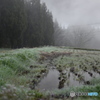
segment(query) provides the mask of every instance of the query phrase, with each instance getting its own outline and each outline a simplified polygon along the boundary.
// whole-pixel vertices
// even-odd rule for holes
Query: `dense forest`
[[[0,47],[7,48],[14,48],[29,47],[33,47],[47,45],[52,45],[53,43],[53,35],[54,31],[53,22],[52,14],[47,8],[45,4],[46,3],[41,3],[40,0],[0,0]]]
[[[98,39],[95,38],[94,34],[98,34],[100,31],[100,29],[96,29],[93,27],[86,25],[71,25],[66,28],[62,28],[61,24],[60,26],[57,20],[54,21],[53,15],[52,14],[48,9],[45,3],[40,0],[0,0],[0,48],[14,48],[31,47],[29,48],[35,47],[51,45],[58,46],[62,46],[77,47],[81,48],[82,47],[87,47],[91,46],[91,48],[96,48],[95,46],[99,43]],[[89,45],[91,44],[95,44],[93,46]]]

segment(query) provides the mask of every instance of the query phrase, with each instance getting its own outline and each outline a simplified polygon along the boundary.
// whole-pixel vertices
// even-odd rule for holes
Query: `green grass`
[[[66,49],[70,49],[81,50],[94,51],[100,51],[100,49],[93,49],[83,48],[79,48],[69,47],[61,46],[60,48]]]
[[[53,64],[55,64],[58,68],[58,65],[61,65],[62,67],[63,68],[71,66],[71,63],[74,62],[72,65],[73,66],[77,66],[82,63],[86,66],[95,60],[100,60],[100,52],[98,51],[95,52],[94,50],[89,51],[82,49],[83,50],[75,49],[66,48],[52,47],[43,47],[39,48],[25,48],[12,50],[10,49],[0,49],[0,92],[0,100],[2,100],[5,98],[3,97],[8,98],[8,97],[12,100],[16,99],[21,98],[21,100],[29,100],[30,97],[30,100],[35,100],[38,98],[46,98],[45,96],[49,93],[45,92],[47,93],[42,93],[38,90],[30,90],[29,88],[30,82],[33,80],[38,81],[40,80],[36,80],[37,74],[38,76],[41,72],[41,70],[46,70],[47,72],[46,64],[42,63],[43,64],[39,63],[40,56],[41,58],[40,54],[46,52],[46,53],[57,52],[73,52],[72,57],[63,57],[62,62],[61,59],[62,58],[61,56],[57,58],[53,59]],[[99,93],[100,93],[100,79],[95,79],[90,81],[95,85],[93,86],[75,87],[75,88],[73,87],[66,90],[67,89],[57,90],[53,91],[53,93],[59,95],[59,94],[63,94],[67,92],[74,91],[79,91],[88,92],[95,91]],[[30,92],[34,94],[34,96],[28,96],[27,92]],[[83,56],[75,57],[80,54],[84,55]],[[85,64],[86,60],[88,60],[88,64]],[[10,96],[10,94],[15,94],[15,96]],[[7,87],[6,84],[8,84],[12,85]],[[30,66],[33,65],[33,67],[31,70]],[[80,98],[76,100],[81,100]],[[91,100],[89,99],[87,98],[87,100]],[[99,65],[98,68],[100,68]],[[91,69],[90,66],[89,68]],[[5,88],[6,86],[6,89],[3,88]],[[97,99],[99,100],[98,97]],[[95,63],[94,64],[95,66]],[[29,73],[26,73],[27,72]]]

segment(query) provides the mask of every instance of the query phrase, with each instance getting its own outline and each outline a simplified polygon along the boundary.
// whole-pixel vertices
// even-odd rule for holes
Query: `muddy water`
[[[56,69],[50,69],[48,73],[40,82],[37,86],[38,89],[43,90],[50,90],[59,89],[57,88],[61,89],[61,88],[74,86],[74,87],[76,86],[80,86],[84,85],[84,81],[80,80],[79,80],[78,76],[77,77],[74,73],[70,72],[68,71],[70,70],[64,71],[66,72],[63,77],[62,75],[61,77],[62,73],[60,72]],[[77,73],[81,75],[82,77],[83,75],[84,80],[87,81],[91,80],[94,76],[94,79],[96,77],[100,77],[100,75],[94,72],[92,72],[93,76],[92,77],[87,73],[89,72],[79,72]],[[59,78],[60,76],[60,80]]]
[[[59,71],[55,69],[50,69],[47,75],[47,76],[44,77],[37,86],[38,89],[43,90],[52,90],[60,88],[61,85],[61,80],[58,79],[60,75]],[[76,76],[74,74],[70,73],[70,77],[68,78],[67,76],[65,80],[66,80],[63,84],[62,82],[63,86],[61,88],[63,88],[65,86],[69,86],[67,87],[74,86],[78,86],[82,84],[80,82],[76,80]]]
[[[87,81],[92,79],[95,78],[99,78],[100,76],[98,73],[92,71],[90,72],[94,75],[92,76],[91,76],[87,73],[89,72],[84,72],[83,75],[85,80],[87,80]]]
[[[55,69],[50,69],[47,75],[48,76],[45,76],[37,86],[39,89],[48,90],[52,90],[56,88],[58,88],[59,82],[58,78],[59,76],[59,72]]]
[[[79,86],[83,84],[84,83],[76,79],[78,78],[72,73],[70,73],[70,76],[68,82],[69,80],[69,84],[65,85],[69,87],[74,86]]]

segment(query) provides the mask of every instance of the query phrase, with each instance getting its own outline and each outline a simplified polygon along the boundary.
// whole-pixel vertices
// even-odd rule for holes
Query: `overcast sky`
[[[43,1],[46,3],[48,9],[52,12],[54,19],[57,19],[59,23],[63,26],[71,25],[80,24],[87,24],[96,23],[100,23],[100,0],[40,0]]]

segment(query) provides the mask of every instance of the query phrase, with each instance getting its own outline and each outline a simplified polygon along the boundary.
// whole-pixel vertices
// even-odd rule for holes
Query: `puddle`
[[[89,72],[78,72],[76,76],[75,73],[69,72],[69,70],[62,72],[60,72],[56,69],[50,69],[46,76],[44,76],[44,77],[40,82],[39,84],[38,82],[37,88],[41,90],[50,90],[48,91],[56,89],[61,89],[65,87],[80,86],[84,85],[84,82],[86,82],[92,79],[93,79],[93,77],[94,76],[95,76],[94,79],[96,77],[100,77],[100,75],[95,72],[91,71],[91,72],[93,75],[92,78],[88,73]],[[80,75],[80,77],[77,76]]]
[[[59,79],[58,81],[59,73],[56,69],[50,69],[47,75],[48,76],[45,76],[37,86],[40,90],[50,90],[57,89],[59,84]]]
[[[70,73],[69,82],[69,87],[74,86],[78,86],[83,85],[83,82],[79,81],[77,77],[78,76],[73,75],[75,74]]]
[[[83,74],[84,78],[86,81],[90,80],[94,78],[99,78],[100,76],[98,73],[91,71],[90,71],[92,74],[92,76],[87,73],[89,72],[84,72]]]

